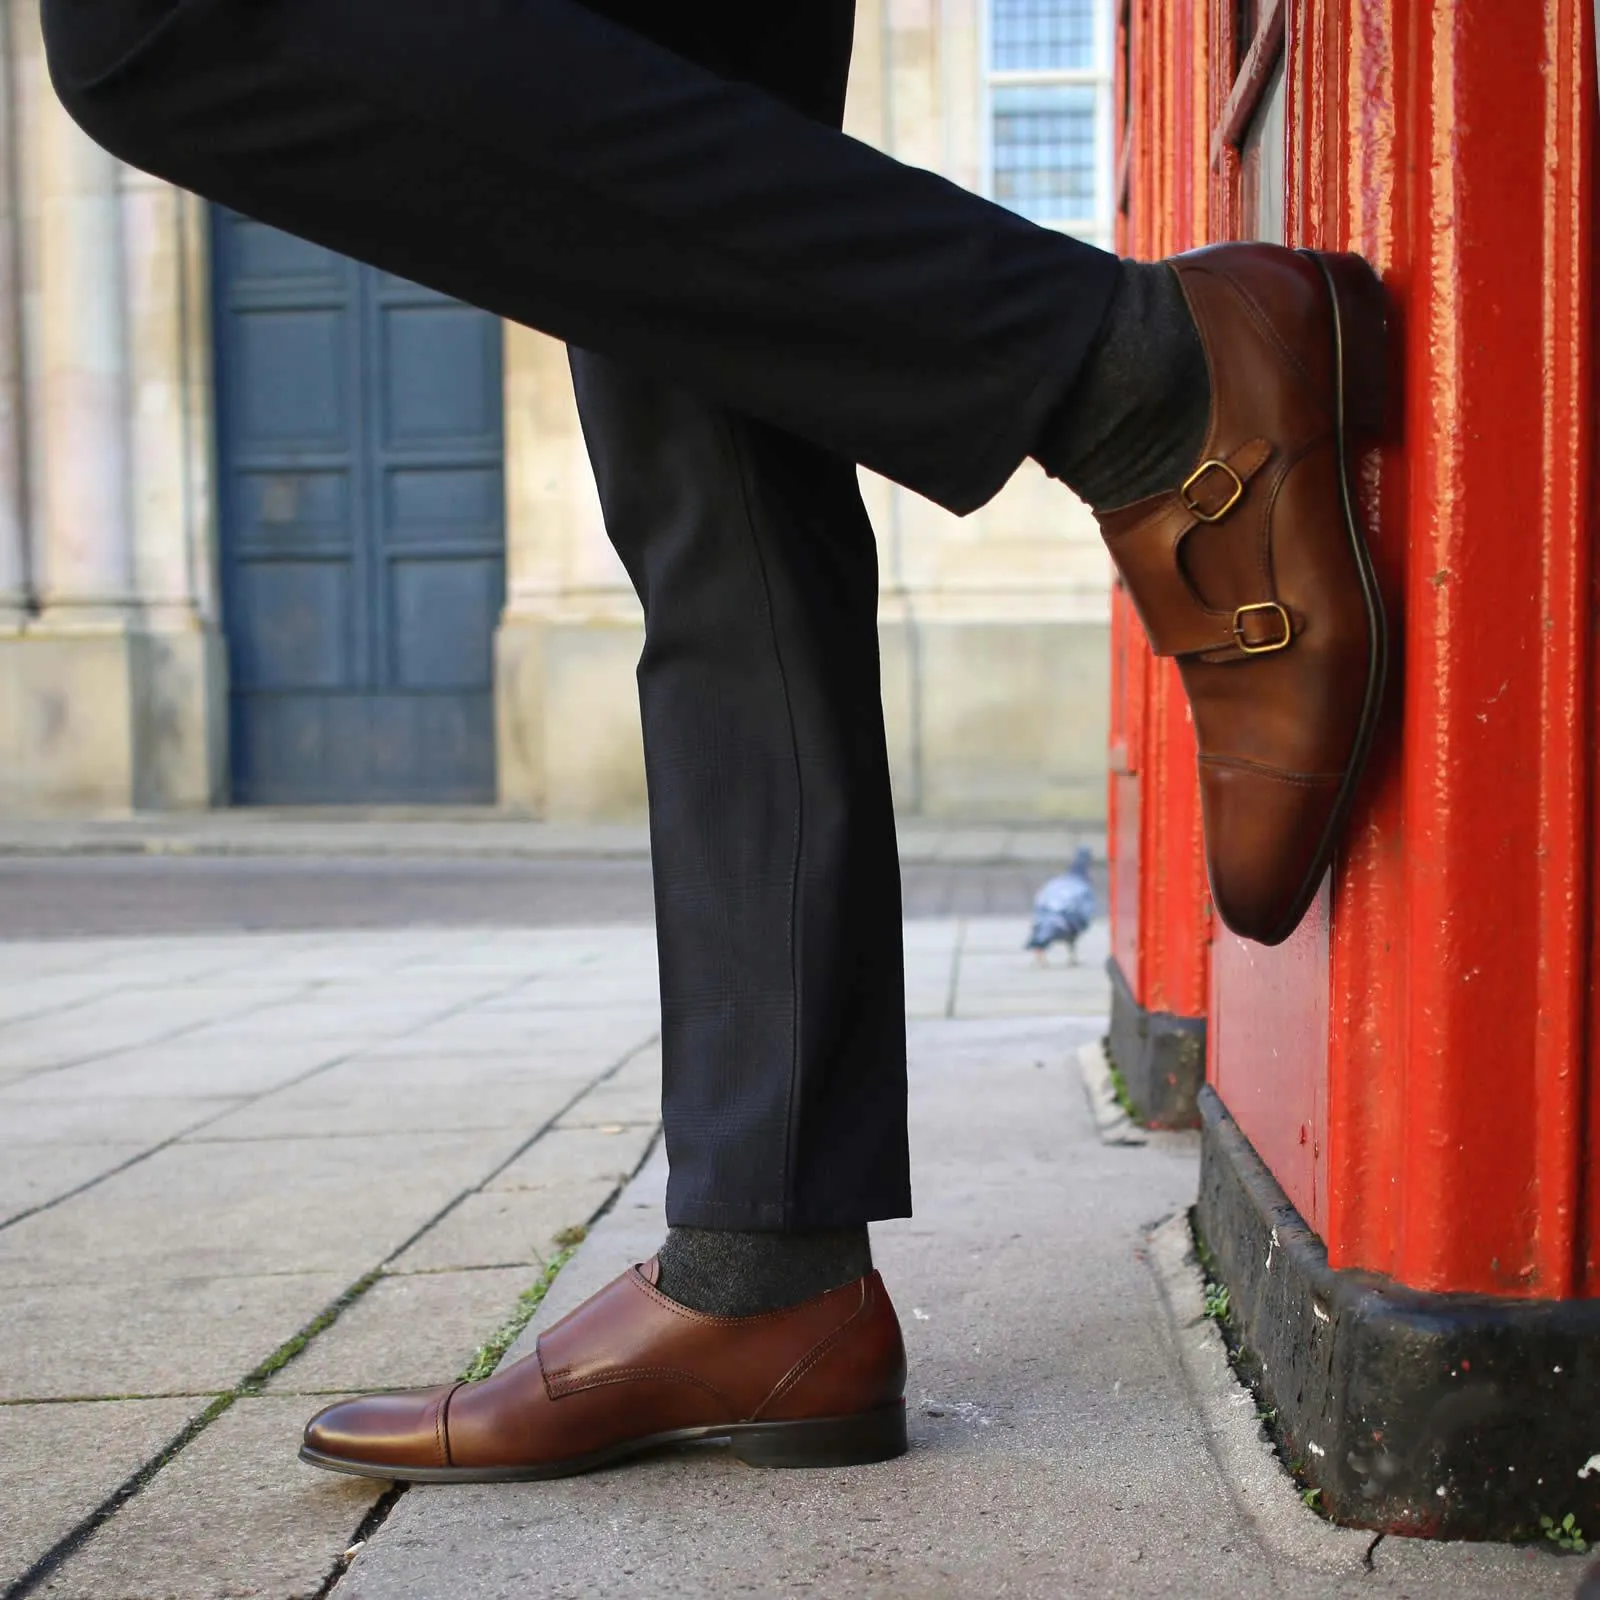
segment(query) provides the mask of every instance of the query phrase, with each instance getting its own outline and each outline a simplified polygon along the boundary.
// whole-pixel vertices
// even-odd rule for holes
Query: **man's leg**
[[[771,1440],[794,1461],[878,1459],[903,1447],[902,1354],[892,1311],[871,1269],[866,1222],[909,1212],[903,975],[899,876],[879,689],[876,550],[851,462],[602,356],[573,350],[574,383],[608,527],[646,609],[646,642],[640,669],[661,959],[669,1232],[653,1283],[677,1308],[753,1320],[725,1331],[706,1379],[754,1366],[768,1384],[814,1366],[832,1389],[778,1423]],[[681,5],[643,25],[671,29],[675,48],[765,86],[811,116],[842,114],[851,0],[827,0],[773,23],[754,11],[714,28],[711,6]],[[516,1369],[448,1411],[453,1450],[482,1453],[537,1412],[539,1392]],[[307,1447],[322,1465],[371,1460],[377,1444],[356,1434],[385,1402],[375,1397],[313,1421]],[[821,1321],[781,1354],[762,1351],[777,1315]],[[630,1366],[666,1364],[665,1335],[634,1341]],[[628,1278],[608,1293],[638,1317],[646,1290]]]
[[[604,357],[573,350],[575,388],[610,534],[646,607],[646,641],[639,677],[650,791],[663,1000],[665,1120],[671,1170],[661,1288],[702,1310],[746,1314],[790,1303],[864,1275],[870,1266],[865,1223],[908,1213],[904,1001],[899,877],[878,679],[876,550],[852,463]],[[807,116],[835,124],[842,119],[854,0],[819,0],[772,15],[750,7],[601,0],[608,13],[722,74],[759,85]]]
[[[670,1223],[704,1229],[801,1231],[850,1227],[909,1213],[900,885],[879,688],[876,550],[850,463],[597,356],[574,353],[575,382],[609,529],[645,605],[647,635],[640,671],[661,948]]]

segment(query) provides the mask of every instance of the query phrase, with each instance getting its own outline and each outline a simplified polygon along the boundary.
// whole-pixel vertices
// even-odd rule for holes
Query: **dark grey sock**
[[[793,1233],[728,1231],[673,1227],[659,1253],[660,1271],[658,1289],[672,1301],[710,1315],[746,1316],[785,1308],[866,1276],[872,1269],[868,1228],[864,1227]]]
[[[1076,384],[1050,418],[1033,453],[1042,466],[1099,512],[1178,486],[1194,468],[1209,424],[1210,382],[1205,353],[1176,274],[1164,263],[1123,262],[1121,279],[1097,341]]]

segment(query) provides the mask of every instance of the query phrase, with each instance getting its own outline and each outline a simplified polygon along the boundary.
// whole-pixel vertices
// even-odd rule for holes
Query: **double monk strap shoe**
[[[680,1306],[659,1293],[657,1262],[632,1269],[539,1336],[534,1353],[480,1382],[369,1396],[328,1406],[308,1423],[300,1457],[312,1465],[345,1473],[410,1482],[486,1482],[571,1476],[660,1446],[723,1440],[738,1459],[752,1466],[807,1467],[854,1465],[890,1459],[906,1451],[905,1356],[898,1320],[878,1273],[780,1312],[737,1318],[712,1317]]]
[[[1211,424],[1198,464],[1179,487],[1100,515],[1102,533],[1156,654],[1175,659],[1191,706],[1197,741],[1207,863],[1215,909],[1230,930],[1264,944],[1279,944],[1299,926],[1337,846],[1379,721],[1388,641],[1382,603],[1356,506],[1350,472],[1358,447],[1387,433],[1387,300],[1377,276],[1361,257],[1293,251],[1270,245],[1230,243],[1173,259],[1207,355],[1212,383]]]

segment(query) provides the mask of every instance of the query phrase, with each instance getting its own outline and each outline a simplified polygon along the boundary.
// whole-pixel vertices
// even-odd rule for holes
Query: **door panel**
[[[497,319],[232,214],[214,213],[215,307],[225,615],[231,664],[234,797],[238,803],[475,802],[494,798],[492,635],[505,593],[501,333]]]

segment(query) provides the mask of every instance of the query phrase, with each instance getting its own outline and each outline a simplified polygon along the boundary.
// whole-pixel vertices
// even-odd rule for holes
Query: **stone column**
[[[644,816],[645,796],[635,670],[643,635],[639,607],[619,562],[608,543],[574,402],[564,346],[542,335],[508,323],[505,350],[507,513],[507,602],[496,641],[497,754],[501,805],[509,810],[561,820],[636,820]]]
[[[215,620],[215,514],[210,463],[213,402],[205,207],[198,199],[142,172],[120,168],[121,297],[125,309],[129,532],[138,609],[134,718],[136,752],[135,803],[143,809],[200,808],[218,802],[224,791],[226,668]]]
[[[42,96],[37,131],[40,176],[39,262],[42,295],[40,409],[43,432],[43,567],[41,587],[47,627],[119,629],[127,624],[133,582],[127,427],[128,393],[123,306],[122,241],[117,162],[79,131],[53,96]]]
[[[190,293],[184,222],[187,198],[157,178],[125,168],[121,175],[120,205],[123,247],[123,289],[126,325],[130,525],[133,570],[138,594],[148,620],[156,626],[187,626],[195,614],[196,544],[205,507],[193,505],[190,472],[186,308]]]
[[[20,209],[16,179],[21,130],[14,87],[16,66],[9,8],[0,7],[0,633],[14,632],[26,619],[28,598],[26,448],[20,276]]]
[[[24,205],[24,391],[27,402],[27,482],[32,565],[43,610],[0,644],[0,809],[26,813],[125,812],[140,803],[142,660],[134,591],[129,494],[121,234],[116,163],[78,131],[48,88],[39,47],[37,6],[12,11],[21,114],[15,169]]]

